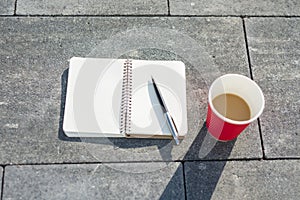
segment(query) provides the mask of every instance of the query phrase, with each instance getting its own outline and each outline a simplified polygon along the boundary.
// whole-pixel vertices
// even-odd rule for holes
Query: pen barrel
[[[170,129],[172,135],[177,145],[179,144],[179,142],[177,130],[175,125],[170,114],[168,113],[170,112],[166,112],[165,115],[165,116],[167,120],[168,125]]]

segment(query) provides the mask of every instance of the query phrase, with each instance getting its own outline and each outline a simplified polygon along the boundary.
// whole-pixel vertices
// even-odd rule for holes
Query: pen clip
[[[173,123],[177,133],[178,133],[178,130],[175,122],[172,116],[171,115],[171,119]]]

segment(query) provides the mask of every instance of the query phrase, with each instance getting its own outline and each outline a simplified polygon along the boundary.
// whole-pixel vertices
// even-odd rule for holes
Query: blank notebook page
[[[122,84],[122,72],[124,60],[108,59],[82,58],[74,57],[70,61],[67,91],[63,129],[67,135],[77,137],[75,136],[88,137],[95,137],[99,136],[104,137],[120,137],[119,123],[119,119]]]
[[[164,116],[152,83],[151,78],[152,76],[154,78],[159,88],[171,115],[173,117],[178,129],[179,135],[185,135],[187,131],[186,102],[185,67],[183,63],[178,61],[155,61],[133,60],[132,63],[133,68],[132,73],[132,85],[133,83],[132,92],[132,104],[131,113],[130,134],[161,135],[172,135],[168,127],[166,119]]]

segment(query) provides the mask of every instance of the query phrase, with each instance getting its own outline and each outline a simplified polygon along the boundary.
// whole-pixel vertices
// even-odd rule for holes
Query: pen
[[[172,135],[174,139],[176,144],[179,145],[178,132],[177,128],[173,119],[169,112],[165,103],[163,97],[160,92],[160,91],[157,86],[155,82],[153,77],[151,77],[152,79],[153,85],[157,96],[160,103],[162,107],[163,112],[167,120],[168,125],[170,129]]]

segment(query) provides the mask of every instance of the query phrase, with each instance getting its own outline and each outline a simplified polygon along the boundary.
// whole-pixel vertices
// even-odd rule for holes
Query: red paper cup
[[[208,110],[207,114],[206,125],[210,134],[218,140],[223,141],[229,141],[235,139],[248,125],[259,117],[263,111],[265,102],[264,97],[262,91],[258,85],[252,80],[245,76],[236,74],[227,74],[216,79],[212,84],[209,90],[208,99]],[[215,97],[225,93],[229,93],[234,94],[242,98],[246,101],[250,108],[250,119],[245,121],[237,121],[227,118],[219,113],[214,107],[212,101]]]

